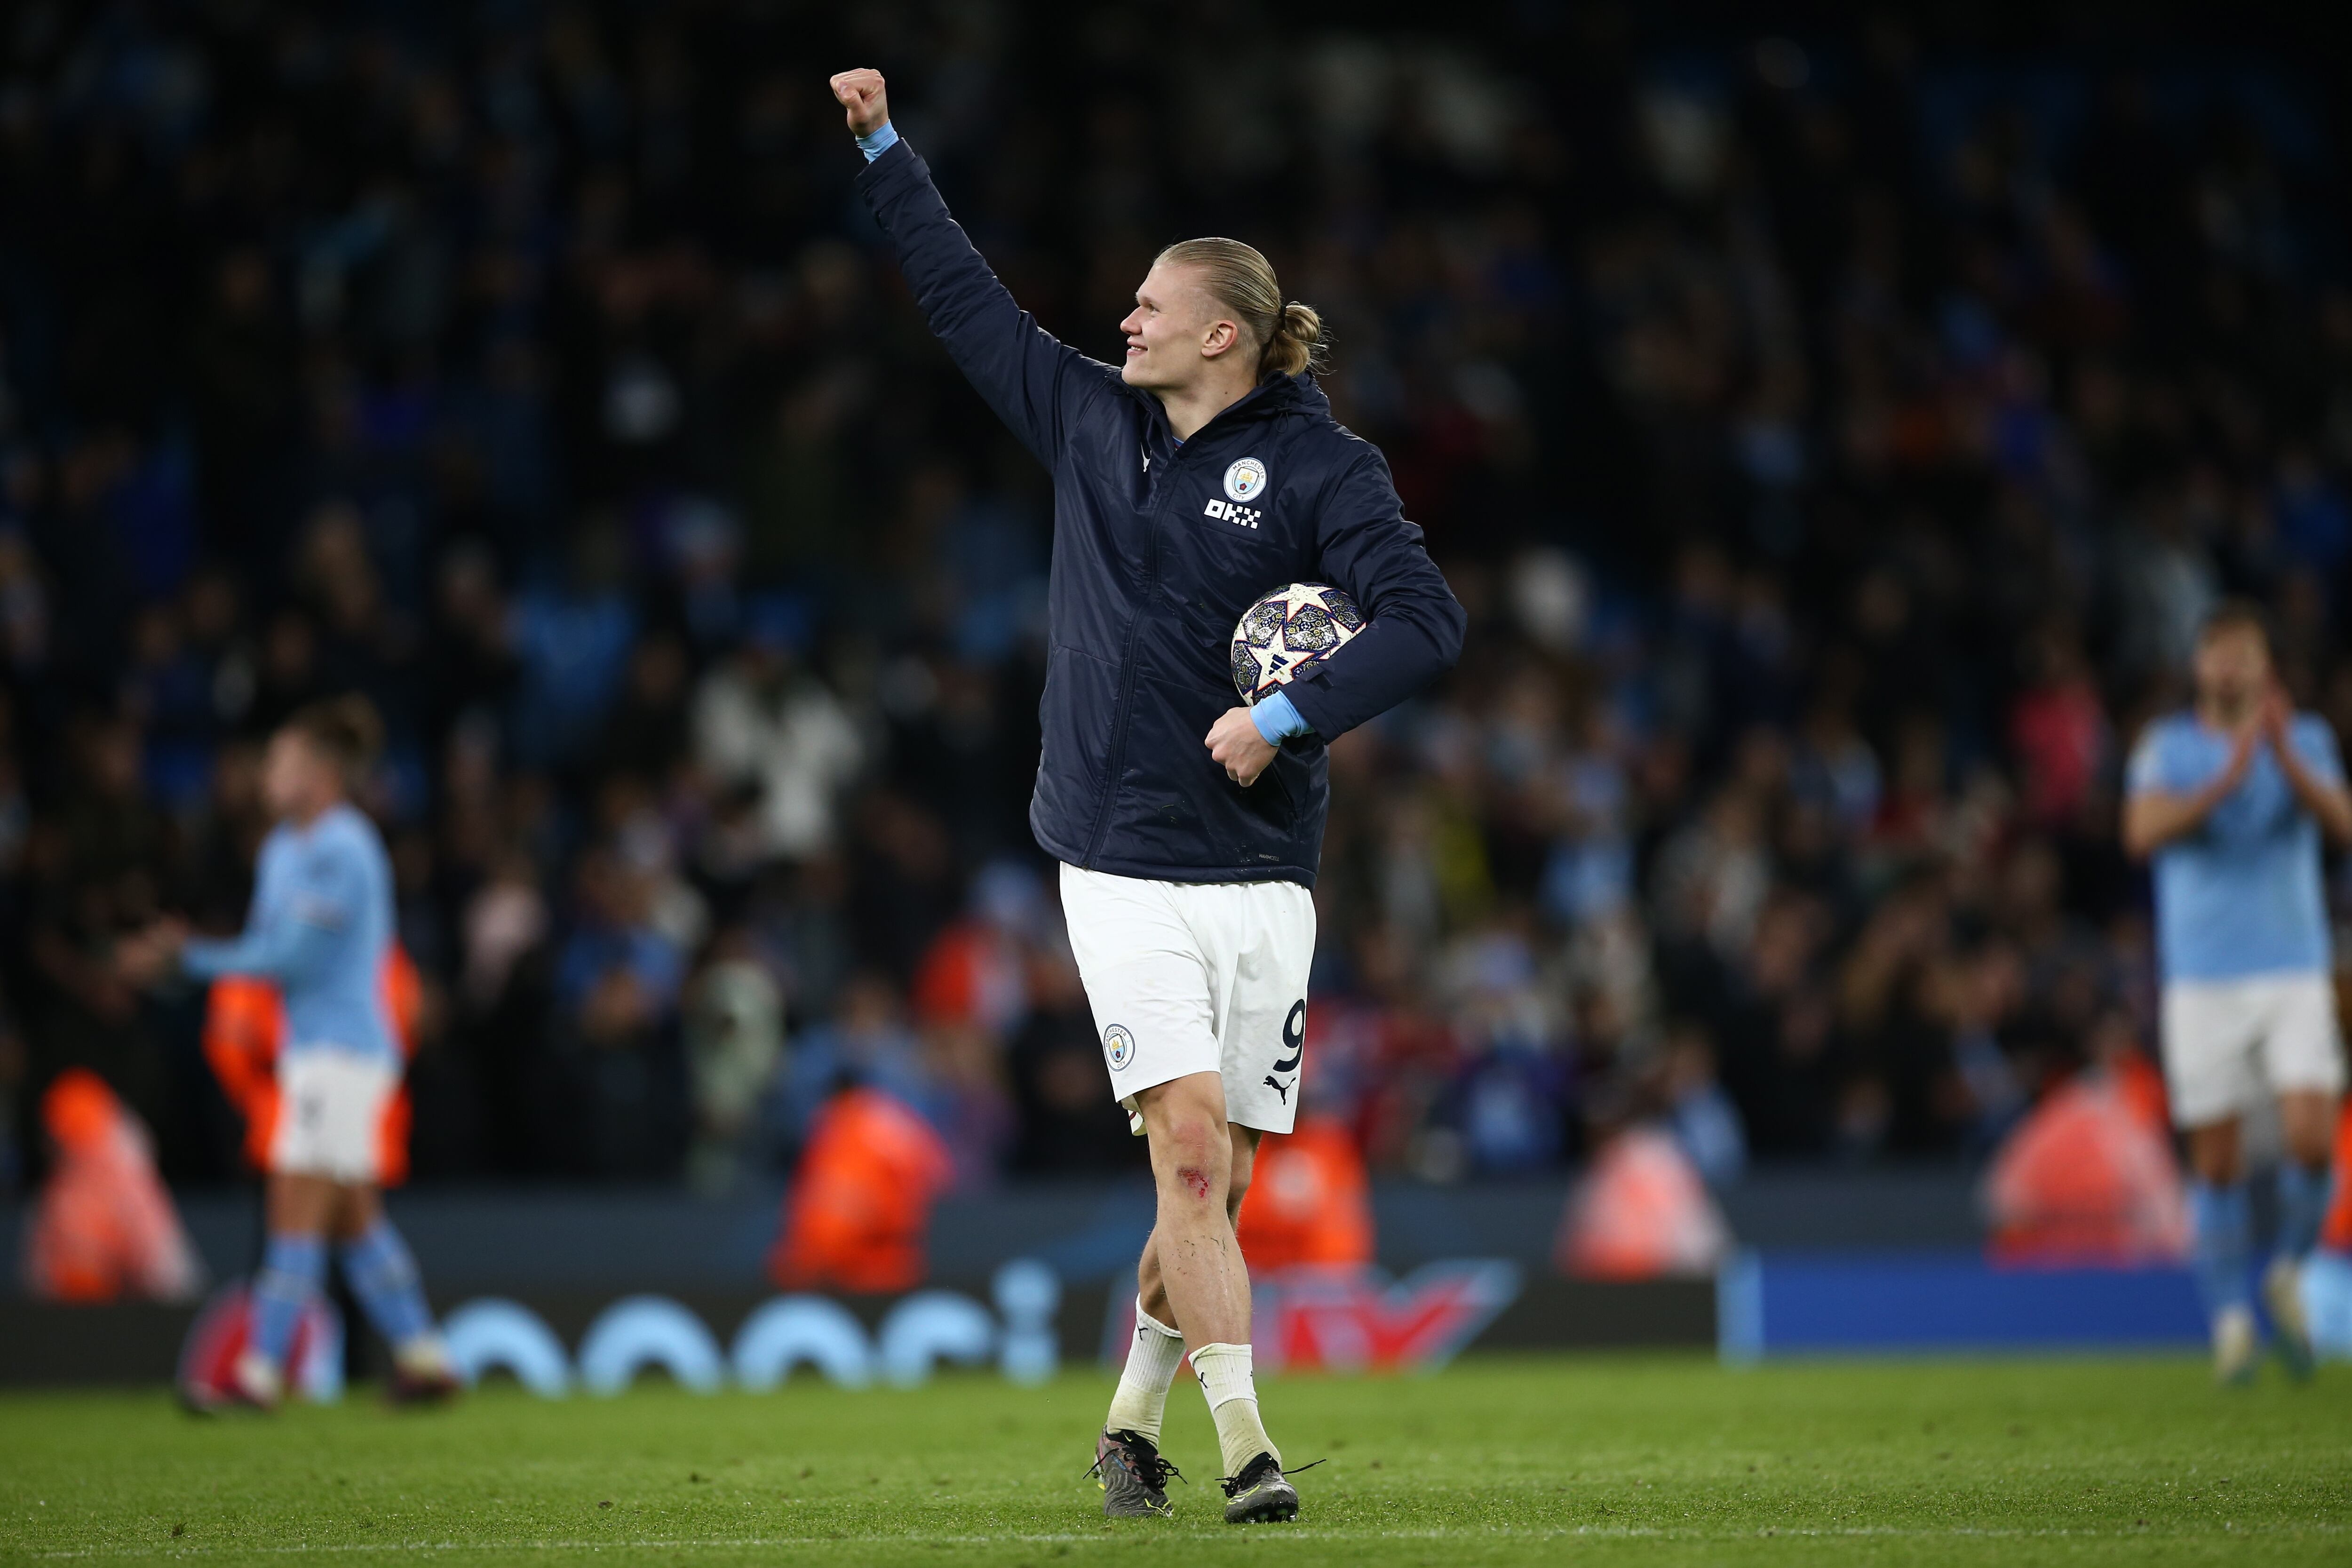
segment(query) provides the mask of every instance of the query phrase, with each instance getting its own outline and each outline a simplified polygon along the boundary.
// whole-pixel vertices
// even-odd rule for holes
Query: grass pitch
[[[650,1384],[617,1399],[547,1403],[493,1388],[446,1412],[391,1413],[357,1392],[338,1408],[297,1408],[276,1419],[190,1420],[157,1394],[0,1398],[0,1563],[185,1558],[212,1563],[367,1562],[401,1555],[452,1563],[607,1562],[689,1564],[1313,1564],[1986,1563],[2347,1563],[2352,1546],[2352,1378],[2336,1369],[2311,1388],[2218,1393],[2189,1360],[1817,1364],[1727,1372],[1697,1358],[1473,1358],[1433,1378],[1267,1380],[1269,1421],[1292,1463],[1329,1457],[1299,1479],[1306,1512],[1298,1525],[1232,1529],[1220,1523],[1214,1439],[1201,1399],[1182,1385],[1171,1396],[1167,1450],[1191,1475],[1173,1521],[1105,1521],[1084,1468],[1109,1384],[1087,1373],[1024,1391],[985,1376],[951,1377],[916,1392],[846,1393],[797,1378],[778,1394],[697,1396]]]

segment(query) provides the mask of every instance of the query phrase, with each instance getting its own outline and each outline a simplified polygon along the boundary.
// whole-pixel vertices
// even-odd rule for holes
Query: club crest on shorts
[[[1268,473],[1265,465],[1257,458],[1245,457],[1231,464],[1223,477],[1223,489],[1228,498],[1236,502],[1246,502],[1261,493],[1267,482]]]
[[[1122,1070],[1133,1058],[1135,1054],[1135,1041],[1131,1032],[1122,1026],[1113,1024],[1104,1031],[1103,1047],[1108,1062],[1113,1071]]]

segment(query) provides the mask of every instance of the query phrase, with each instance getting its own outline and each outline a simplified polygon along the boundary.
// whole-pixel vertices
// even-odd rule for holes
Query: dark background
[[[1157,247],[1200,232],[1248,238],[1332,325],[1339,416],[1381,447],[1475,624],[1464,666],[1444,688],[1338,745],[1311,1038],[1313,1104],[1353,1126],[1376,1169],[1444,1181],[1563,1169],[1597,1128],[1665,1117],[1719,1181],[1737,1178],[1733,1127],[1758,1159],[1870,1165],[1979,1155],[2053,1083],[2154,1046],[2145,886],[2113,847],[2116,779],[2137,725],[2179,696],[2187,635],[2221,594],[2263,601],[2299,700],[2352,723],[2342,618],[2352,541],[2352,290],[2347,288],[2344,24],[2281,6],[1464,6],[1041,5],[28,4],[0,26],[0,1188],[38,1176],[37,1094],[65,1065],[97,1068],[149,1121],[174,1181],[232,1180],[238,1131],[196,1051],[200,996],[133,997],[109,978],[110,942],[166,906],[230,928],[248,890],[258,738],[304,700],[357,689],[383,710],[394,745],[373,790],[430,1002],[414,1083],[418,1179],[658,1180],[720,1192],[785,1168],[812,1109],[845,1071],[900,1091],[949,1137],[964,1183],[1133,1167],[1024,814],[1036,742],[1045,487],[929,341],[850,186],[859,163],[824,79],[871,63],[975,241],[1049,327],[1100,355]]]

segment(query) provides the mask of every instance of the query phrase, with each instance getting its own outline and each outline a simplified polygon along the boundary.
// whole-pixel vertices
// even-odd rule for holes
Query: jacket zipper
[[[1145,569],[1139,596],[1139,607],[1123,644],[1121,684],[1114,714],[1114,730],[1096,820],[1088,837],[1083,868],[1094,870],[1119,788],[1137,677],[1136,648],[1146,620],[1145,609],[1157,586],[1160,559],[1160,527],[1172,497],[1175,470],[1185,454],[1181,445],[1165,460],[1160,485],[1160,500],[1149,517]]]
[[[1137,675],[1135,651],[1146,617],[1139,610],[1126,637],[1122,652],[1122,679],[1114,717],[1114,731],[1104,787],[1096,819],[1089,835],[1082,868],[1094,870],[1109,822],[1120,782]],[[1173,501],[1176,470],[1189,453],[1200,450],[1202,440],[1241,405],[1223,411],[1175,448],[1165,461],[1159,504],[1151,514],[1141,600],[1146,605],[1157,586],[1163,525]]]

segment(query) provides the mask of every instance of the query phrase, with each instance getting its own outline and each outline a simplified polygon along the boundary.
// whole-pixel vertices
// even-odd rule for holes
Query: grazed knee
[[[1228,1129],[1213,1102],[1206,1102],[1188,1079],[1146,1102],[1147,1125],[1150,1139],[1153,1163],[1165,1203],[1190,1208],[1195,1205],[1224,1205],[1231,1172]]]
[[[1225,1204],[1229,1174],[1211,1141],[1181,1135],[1181,1131],[1163,1152],[1163,1201],[1189,1207],[1221,1208]]]

